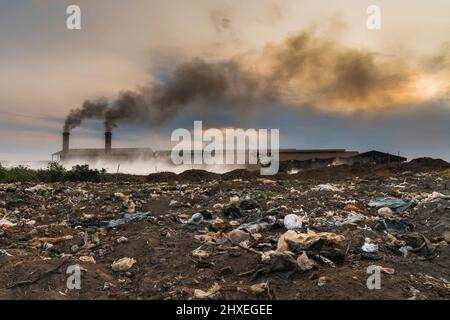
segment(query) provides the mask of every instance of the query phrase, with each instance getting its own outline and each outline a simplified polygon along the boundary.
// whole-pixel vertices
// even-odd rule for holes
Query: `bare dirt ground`
[[[409,164],[367,167],[344,166],[302,171],[294,175],[281,174],[275,177],[264,178],[242,170],[220,175],[199,171],[186,172],[179,176],[161,173],[149,176],[146,183],[77,183],[31,184],[0,184],[0,299],[450,299],[450,293],[450,197],[450,172],[447,165],[438,161],[421,160]],[[371,200],[388,197],[408,201],[410,206],[403,210],[391,210],[368,206]],[[67,267],[78,264],[81,268],[81,289],[69,290],[67,286]],[[367,268],[371,265],[380,266],[381,289],[369,290],[367,286]],[[284,218],[290,214],[296,214],[300,223],[295,230],[287,230]],[[121,258],[129,258],[129,265],[118,272],[111,266]],[[364,243],[374,250],[363,250]]]

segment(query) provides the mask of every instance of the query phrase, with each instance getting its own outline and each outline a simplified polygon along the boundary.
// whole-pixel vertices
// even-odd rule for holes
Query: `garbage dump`
[[[422,171],[404,175],[405,169],[395,167],[386,175],[386,168],[381,175],[375,169],[364,172],[331,175],[325,174],[330,168],[318,169],[314,172],[275,176],[268,182],[242,171],[220,175],[203,173],[202,180],[189,178],[190,171],[167,179],[161,174],[138,181],[39,183],[16,183],[0,184],[0,298],[42,299],[362,299],[450,299],[450,293],[450,191],[445,189],[446,174],[440,171]],[[68,274],[73,266],[79,266],[81,274],[81,289],[69,291],[66,287]],[[383,290],[369,290],[366,285],[370,270],[379,271]],[[336,166],[336,172],[344,169]]]

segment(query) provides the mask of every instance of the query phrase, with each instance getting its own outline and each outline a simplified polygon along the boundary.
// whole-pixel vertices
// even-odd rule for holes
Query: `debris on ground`
[[[430,159],[401,165],[381,166],[334,166],[279,175],[265,179],[247,170],[237,170],[222,175],[193,170],[179,175],[159,173],[140,181],[38,183],[0,183],[0,299],[59,299],[62,291],[65,299],[374,299],[450,299],[450,190],[446,189],[450,174]],[[68,267],[77,264],[82,268],[82,289],[75,292],[66,289]],[[381,271],[383,290],[367,290],[368,267],[375,265]]]
[[[417,205],[417,200],[413,199],[401,199],[390,197],[387,197],[383,198],[379,198],[371,200],[368,204],[369,207],[380,208],[386,207],[387,208],[395,210],[397,213],[401,213],[408,209],[409,209]]]
[[[125,257],[113,262],[111,266],[113,271],[126,271],[130,269],[136,262],[136,260],[131,258]]]

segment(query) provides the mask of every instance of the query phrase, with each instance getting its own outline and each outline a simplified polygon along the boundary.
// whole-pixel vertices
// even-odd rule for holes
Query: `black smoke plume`
[[[102,119],[107,109],[107,100],[102,100],[92,101],[86,100],[83,104],[81,108],[76,109],[72,109],[69,114],[66,118],[64,126],[64,132],[69,132],[73,129],[79,126],[84,120],[91,119]]]

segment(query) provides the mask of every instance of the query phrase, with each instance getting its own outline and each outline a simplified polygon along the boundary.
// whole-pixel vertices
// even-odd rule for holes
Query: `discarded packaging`
[[[217,283],[215,283],[211,288],[205,291],[198,289],[194,289],[194,294],[195,298],[200,299],[205,299],[211,297],[220,292],[224,292],[231,291],[241,292],[253,294],[260,294],[267,291],[267,283],[262,283],[249,286],[237,285],[226,285],[222,286]]]
[[[12,227],[16,225],[17,224],[13,223],[7,219],[6,218],[2,218],[1,220],[0,218],[0,227]]]
[[[310,270],[314,268],[315,264],[311,259],[309,259],[305,251],[304,250],[302,254],[298,256],[297,261],[297,262],[299,266],[302,271],[306,271]]]
[[[365,242],[361,248],[362,250],[363,251],[367,253],[376,253],[378,250],[378,245],[372,243],[370,238],[366,238],[365,241]]]
[[[302,227],[302,218],[295,214],[289,214],[284,217],[284,226],[289,230],[301,229]]]
[[[236,245],[244,241],[249,241],[250,239],[250,234],[242,230],[236,229],[231,231],[227,234],[227,235],[230,240],[232,244]]]
[[[113,262],[111,266],[113,271],[126,271],[130,269],[136,262],[136,260],[132,258],[125,257]]]
[[[280,237],[278,241],[277,248],[278,251],[285,251],[289,250],[289,242],[295,244],[299,245],[299,247],[305,248],[309,248],[313,244],[322,239],[333,242],[340,242],[345,240],[344,236],[332,233],[322,232],[317,233],[313,231],[308,229],[307,233],[298,233],[292,230],[287,231],[282,235]]]
[[[386,197],[384,198],[379,198],[372,200],[368,203],[368,206],[371,207],[378,209],[378,208],[387,207],[394,210],[398,213],[401,213],[409,209],[414,207],[418,204],[417,200],[413,199],[401,199],[390,197]]]
[[[343,190],[339,188],[335,185],[331,184],[320,184],[310,190],[315,191],[323,191],[338,192],[342,192]]]
[[[115,228],[117,227],[125,224],[132,221],[137,221],[145,219],[147,217],[148,213],[144,212],[140,212],[136,213],[125,213],[122,219],[112,220],[107,223],[107,227],[110,228]]]

